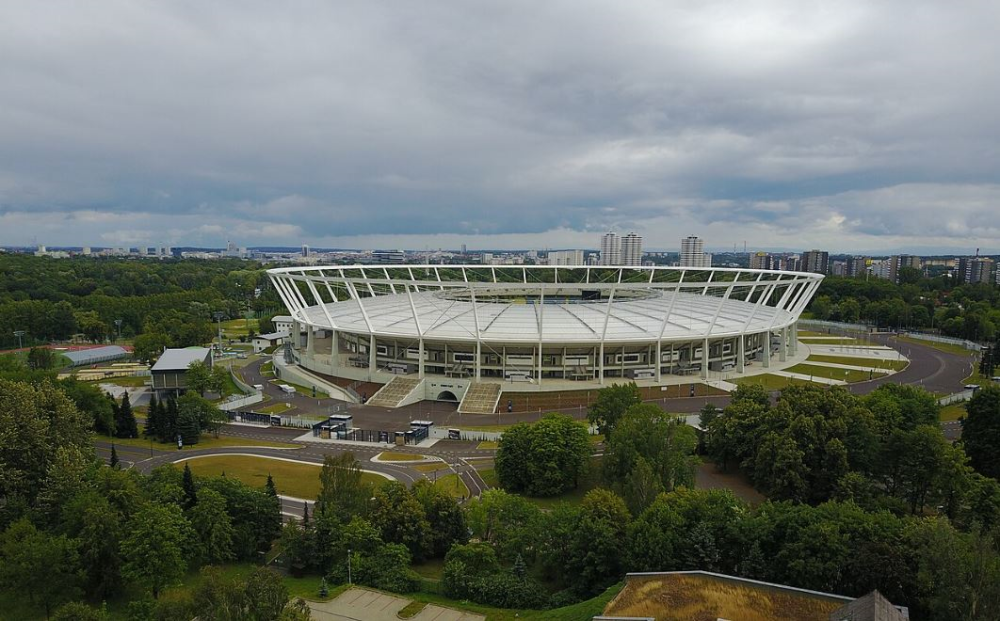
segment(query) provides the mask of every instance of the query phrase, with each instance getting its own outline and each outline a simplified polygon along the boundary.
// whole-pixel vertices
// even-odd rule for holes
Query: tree
[[[639,459],[644,459],[649,466],[655,465],[655,473],[661,488],[669,491],[680,485],[692,486],[697,458],[693,456],[698,442],[694,429],[652,404],[640,404],[630,407],[620,419],[614,435],[607,439],[603,467],[605,479],[608,485],[621,490]],[[640,479],[632,479],[633,487]],[[647,489],[647,496],[656,492]]]
[[[344,453],[336,456],[326,455],[320,475],[321,490],[316,502],[315,513],[329,513],[336,516],[340,522],[345,523],[355,516],[364,517],[367,513],[368,504],[372,494],[371,486],[363,481],[362,473],[359,465],[352,453]]]
[[[138,432],[137,422],[132,409],[127,391],[123,391],[122,401],[117,407],[115,411],[115,433],[117,438],[138,438]]]
[[[974,469],[984,475],[994,478],[1000,478],[1000,453],[995,448],[1000,445],[1000,386],[991,385],[979,389],[966,405],[967,414],[962,424],[962,443]]]
[[[185,443],[192,444],[197,443],[202,431],[217,431],[220,426],[229,420],[227,415],[209,401],[190,391],[182,395],[177,400],[178,416],[177,431],[182,434]]]
[[[621,486],[624,499],[631,513],[637,515],[647,508],[659,494],[663,492],[662,481],[645,457],[639,456]]]
[[[185,463],[182,482],[182,487],[184,494],[184,504],[183,508],[186,510],[190,510],[198,501],[194,479],[188,463],[186,461]]]
[[[210,367],[200,361],[193,361],[189,365],[185,375],[187,388],[196,392],[199,396],[204,397],[205,392],[210,390],[213,382]]]
[[[41,489],[59,448],[76,448],[83,455],[92,454],[89,431],[92,422],[88,416],[81,414],[65,394],[47,381],[37,385],[0,379],[0,454],[0,498],[4,499],[10,509],[17,498],[29,504],[33,502]]]
[[[626,384],[614,384],[600,390],[596,400],[590,407],[588,411],[588,419],[591,424],[597,425],[599,430],[606,438],[612,435],[619,418],[632,406],[641,403],[642,399],[640,390],[633,381]]]
[[[95,609],[81,602],[68,602],[57,609],[49,618],[50,621],[108,621],[108,616],[105,610],[101,609]]]
[[[427,557],[431,551],[431,527],[425,516],[423,507],[404,485],[394,480],[381,486],[375,493],[370,515],[372,525],[380,532],[382,539],[388,543],[397,543],[406,546],[413,558],[419,561]]]
[[[58,385],[67,396],[72,400],[79,411],[92,419],[94,430],[98,433],[110,436],[114,435],[114,410],[112,406],[113,402],[109,395],[97,386],[79,381],[71,377],[59,381]]]
[[[216,365],[212,367],[208,385],[208,390],[221,396],[230,380],[229,373],[227,368],[220,365]]]
[[[119,459],[114,445],[112,444],[110,457],[109,464],[111,468],[119,468]]]
[[[37,530],[27,519],[21,519],[10,526],[0,537],[0,585],[9,592],[17,593],[38,607],[43,608],[47,618],[53,608],[61,603],[75,598],[79,592],[80,573],[78,563],[78,555],[73,542],[64,536],[53,536]]]
[[[499,558],[506,562],[512,562],[518,554],[522,554],[530,560],[534,557],[543,528],[543,513],[539,507],[526,499],[499,489],[489,489],[468,506],[468,522],[474,537],[493,546]]]
[[[144,435],[148,438],[156,438],[158,440],[164,436],[165,428],[165,409],[157,399],[155,393],[151,396],[149,405],[147,409],[147,415],[144,430]]]
[[[168,335],[161,333],[143,333],[136,337],[133,342],[133,355],[137,360],[148,363],[160,356],[165,349],[171,346],[171,340]]]
[[[412,487],[412,493],[421,505],[430,526],[430,553],[432,557],[443,558],[452,546],[456,544],[465,544],[468,540],[468,528],[463,511],[454,498],[427,480],[420,480]]]
[[[58,356],[54,351],[46,347],[32,347],[28,353],[27,359],[29,368],[33,370],[46,370],[55,368]]]
[[[198,496],[197,501],[189,511],[189,519],[201,545],[201,557],[203,561],[212,564],[217,564],[225,562],[234,558],[233,547],[233,531],[231,519],[227,513],[225,500],[221,494],[210,489],[204,489]]]
[[[62,510],[61,531],[76,541],[87,594],[96,599],[104,599],[118,593],[122,587],[120,546],[123,533],[123,520],[117,506],[113,506],[105,496],[117,497],[120,502],[123,490],[103,483],[99,485],[100,491],[88,490],[82,492],[66,503]],[[115,470],[118,475],[126,474]]]
[[[584,596],[598,592],[618,580],[624,572],[621,551],[625,546],[630,515],[623,501],[612,492],[602,489],[596,489],[587,493],[581,504],[578,520],[575,525],[573,538],[568,556],[565,560],[565,575],[569,578],[568,582],[575,591]]]
[[[182,576],[186,570],[188,554],[196,540],[190,525],[177,506],[149,503],[135,514],[129,524],[129,532],[122,544],[123,565],[122,574],[127,578],[143,584],[150,589],[155,600],[164,588]]]
[[[495,460],[497,474],[502,486],[511,491],[519,491],[535,496],[553,496],[575,487],[586,470],[591,450],[588,434],[583,425],[562,414],[549,414],[534,424],[521,423],[513,426],[506,431],[501,439]]]

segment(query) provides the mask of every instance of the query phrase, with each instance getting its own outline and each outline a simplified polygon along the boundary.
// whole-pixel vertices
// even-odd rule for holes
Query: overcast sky
[[[1000,251],[1000,1],[889,1],[582,2],[261,2],[102,0],[98,2],[5,2],[0,5],[0,244],[98,245],[299,245],[372,248],[594,248],[606,229],[644,234],[647,248],[676,249],[682,236],[701,235],[710,248],[826,248],[836,251]]]

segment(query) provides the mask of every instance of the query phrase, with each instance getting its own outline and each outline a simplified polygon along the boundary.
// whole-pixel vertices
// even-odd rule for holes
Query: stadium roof
[[[129,352],[120,346],[105,346],[93,348],[73,351],[62,352],[63,355],[70,360],[72,366],[78,366],[97,363],[117,359],[127,356]]]
[[[478,328],[482,341],[523,342],[565,342],[588,343],[657,340],[685,340],[764,331],[794,321],[794,315],[786,311],[739,301],[685,293],[666,292],[660,297],[609,303],[547,303],[543,304],[505,303],[471,303],[442,297],[436,291],[412,294],[412,308],[406,295],[389,295],[363,299],[363,312],[357,300],[344,301],[303,309],[309,322],[319,327],[331,327],[327,312],[338,330],[369,334],[368,323],[376,334],[414,339],[422,332],[424,339],[459,340],[475,341]],[[420,328],[414,323],[414,311]]]
[[[154,372],[159,371],[186,371],[192,362],[203,362],[209,355],[211,350],[207,348],[185,348],[183,349],[166,349],[150,370]]]

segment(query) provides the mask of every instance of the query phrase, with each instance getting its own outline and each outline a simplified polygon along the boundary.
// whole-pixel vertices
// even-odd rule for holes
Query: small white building
[[[252,340],[252,344],[254,353],[260,353],[274,346],[284,344],[287,340],[289,335],[289,331],[278,331],[272,333],[257,335]]]
[[[272,318],[272,321],[275,332],[285,332],[286,334],[290,334],[292,330],[293,318],[289,315],[277,315]]]

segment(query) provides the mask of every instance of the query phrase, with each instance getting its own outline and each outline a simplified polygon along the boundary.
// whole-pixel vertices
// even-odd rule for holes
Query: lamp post
[[[348,550],[348,571],[349,585],[352,585],[352,574],[351,559],[352,553],[350,547]]]
[[[114,322],[116,326],[117,330],[118,341],[122,340],[121,339],[121,325],[123,321],[122,319],[115,319]]]
[[[217,322],[218,328],[218,334],[219,348],[221,352],[223,342],[221,328],[221,319],[224,315],[224,313],[220,311],[216,311],[213,315]]]

